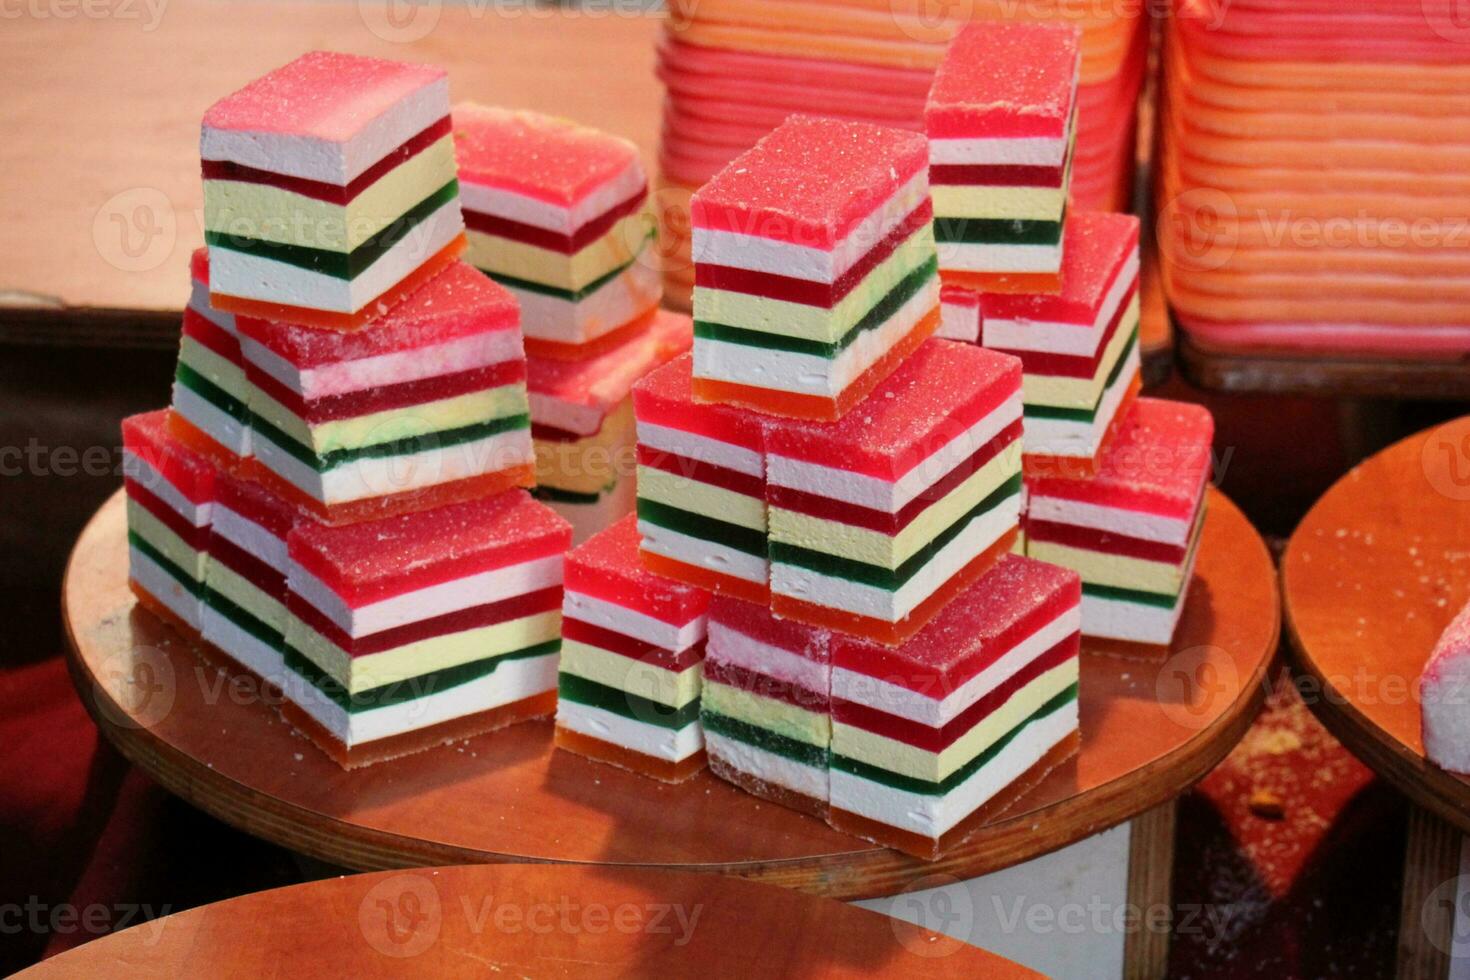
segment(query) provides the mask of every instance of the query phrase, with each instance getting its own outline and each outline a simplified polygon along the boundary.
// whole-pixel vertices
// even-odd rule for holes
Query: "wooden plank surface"
[[[659,86],[653,75],[654,45],[661,18],[623,13],[630,5],[601,5],[593,12],[514,9],[499,14],[494,4],[410,6],[360,2],[255,3],[214,0],[142,0],[110,6],[116,16],[34,16],[7,19],[0,35],[0,132],[6,135],[5,163],[0,176],[0,341],[174,345],[188,286],[187,257],[202,242],[198,123],[209,103],[308,49],[325,48],[396,59],[437,63],[451,71],[451,96],[558,113],[634,140],[651,160],[658,126]]]
[[[20,974],[30,980],[107,977],[402,977],[477,978],[497,975],[543,977],[762,976],[983,978],[1025,980],[1042,976],[973,946],[842,903],[719,876],[555,866],[457,866],[336,878],[253,894],[170,915],[82,945]]]
[[[673,787],[552,748],[550,724],[526,723],[462,743],[350,772],[342,771],[272,711],[275,695],[240,677],[237,684],[201,663],[187,642],[135,604],[126,584],[125,518],[121,491],[101,510],[78,540],[63,589],[75,681],[84,702],[105,734],[130,759],[169,790],[232,824],[310,856],[355,869],[515,860],[634,865],[727,873],[841,898],[893,895],[932,873],[967,878],[1012,866],[1109,828],[1173,798],[1221,760],[1249,726],[1263,697],[1265,672],[1278,644],[1279,603],[1271,561],[1260,538],[1229,499],[1212,490],[1196,577],[1168,660],[1133,661],[1084,649],[1080,693],[1082,749],[937,861],[930,864],[848,837],[818,820],[748,796],[707,772]]]

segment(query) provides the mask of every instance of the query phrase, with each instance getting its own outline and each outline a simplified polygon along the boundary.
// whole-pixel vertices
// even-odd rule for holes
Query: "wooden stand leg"
[[[1466,930],[1456,927],[1470,915],[1466,894],[1470,879],[1464,866],[1466,838],[1442,819],[1415,805],[1410,810],[1404,870],[1396,976],[1401,980],[1446,980],[1470,975],[1470,936],[1461,935]],[[1463,949],[1454,950],[1458,938]]]
[[[1174,850],[1175,805],[1172,800],[1122,825],[1015,867],[966,881],[940,875],[917,882],[915,888],[899,895],[854,903],[906,922],[911,922],[997,953],[1060,980],[1110,978],[1153,980],[1164,977],[1169,947],[1171,885]],[[942,956],[953,945],[926,948],[925,955]],[[900,938],[909,935],[894,924]]]
[[[1125,940],[1124,975],[1129,980],[1159,980],[1165,975],[1169,951],[1170,933],[1167,929],[1149,928],[1156,910],[1172,910],[1172,881],[1176,820],[1176,801],[1172,800],[1142,814],[1132,822],[1128,876],[1128,903],[1143,916],[1139,926],[1128,933]]]

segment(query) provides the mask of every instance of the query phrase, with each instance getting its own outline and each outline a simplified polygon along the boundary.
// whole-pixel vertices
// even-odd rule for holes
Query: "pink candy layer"
[[[931,138],[972,138],[1063,137],[1075,96],[1079,64],[1080,33],[1075,26],[1040,23],[973,22],[955,36],[937,70],[925,110],[926,129]]]
[[[211,106],[204,115],[203,126],[216,129],[296,135],[334,143],[345,143],[364,129],[369,123],[413,93],[446,77],[446,72],[440,68],[332,52],[313,51],[256,80]]]
[[[830,250],[911,178],[927,167],[927,142],[918,134],[890,128],[795,114],[739,157],[694,195],[691,205],[691,220],[696,227],[738,232]]]
[[[462,103],[452,110],[455,146],[461,181],[509,190],[563,207],[572,206],[638,163],[638,152],[631,142],[551,116]]]

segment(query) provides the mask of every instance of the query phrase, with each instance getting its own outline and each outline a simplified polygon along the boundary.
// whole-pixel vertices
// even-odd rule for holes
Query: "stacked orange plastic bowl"
[[[1177,321],[1198,347],[1230,353],[1319,351],[1331,355],[1406,358],[1452,358],[1470,351],[1470,20],[1456,14],[1457,0],[1177,0],[1165,43],[1157,191],[1163,282]]]
[[[958,26],[972,19],[1066,20],[1083,31],[1078,130],[1072,178],[1072,201],[1077,208],[1115,210],[1126,208],[1132,189],[1136,106],[1147,60],[1147,23],[1142,0],[788,0],[671,0],[669,20],[659,53],[659,73],[667,88],[660,152],[663,251],[668,259],[666,296],[676,304],[689,295],[693,270],[688,261],[687,200],[693,191],[792,113],[805,112],[918,130],[933,71]]]

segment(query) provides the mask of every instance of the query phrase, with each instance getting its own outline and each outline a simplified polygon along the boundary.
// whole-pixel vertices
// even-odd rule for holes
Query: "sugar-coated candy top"
[[[1072,211],[1068,213],[1064,235],[1060,294],[985,294],[982,306],[986,317],[1010,320],[1031,320],[1092,325],[1119,272],[1139,252],[1140,225],[1137,216],[1116,213]]]
[[[1050,496],[1188,519],[1193,516],[1212,465],[1213,419],[1209,411],[1200,405],[1153,398],[1137,398],[1099,460],[1097,472],[1092,478],[1050,477],[1043,475],[1029,482],[1032,496]]]
[[[639,557],[641,539],[635,514],[628,515],[590,538],[566,555],[565,586],[568,591],[594,596],[676,626],[682,626],[705,614],[710,600],[710,594],[702,589],[666,578],[644,568]]]
[[[566,402],[595,407],[607,412],[624,400],[636,382],[650,371],[689,350],[692,344],[692,321],[688,315],[659,310],[649,325],[606,351],[586,360],[570,361],[531,357],[528,361],[527,387],[533,393],[544,394]]]
[[[299,367],[304,368],[411,349],[476,334],[519,327],[519,306],[513,294],[465,262],[455,262],[361,330],[348,332],[320,329],[293,323],[241,318],[240,331]]]
[[[259,78],[209,107],[202,122],[206,128],[269,133],[307,137],[333,143],[346,142],[406,97],[447,77],[445,70],[434,66],[399,62],[335,52],[313,51]]]
[[[778,618],[765,606],[722,595],[715,595],[710,601],[708,617],[711,644],[718,644],[720,630],[731,631],[818,663],[830,663],[834,634],[824,629]]]
[[[126,417],[121,424],[124,451],[139,459],[195,504],[207,503],[214,498],[217,469],[208,459],[173,437],[168,428],[169,408]],[[133,465],[124,457],[125,477],[140,482],[146,489],[157,490],[151,484],[157,477]]]
[[[1437,642],[1424,672],[1423,681],[1432,683],[1438,676],[1447,661],[1470,655],[1470,604],[1467,604],[1449,624]]]
[[[365,602],[458,579],[481,572],[563,553],[571,546],[571,526],[549,508],[517,489],[489,497],[337,528],[313,523],[300,523],[289,535],[290,557],[352,604]]]
[[[1022,368],[1019,358],[961,342],[935,339],[926,342],[877,388],[836,422],[819,422],[762,417],[766,449],[769,453],[890,480],[900,477],[1021,390]]]
[[[685,353],[647,375],[634,385],[633,394],[635,416],[640,424],[648,423],[671,427],[759,452],[763,444],[761,418],[753,413],[718,404],[696,403],[692,393],[692,355]]]
[[[831,249],[918,173],[927,169],[927,143],[921,134],[868,124],[795,114],[720,171],[693,196],[690,218],[695,226],[771,238],[819,249]]]
[[[1064,134],[1074,101],[1079,69],[1080,31],[1074,26],[1064,24],[976,21],[963,28],[952,41],[936,72],[925,109],[926,130],[931,138],[982,138],[1059,137]]]
[[[566,119],[533,112],[463,103],[454,107],[452,114],[455,146],[461,181],[471,184],[481,184],[517,192],[561,206],[570,206],[626,173],[630,167],[642,168],[636,147],[628,141]]]
[[[1034,559],[1010,555],[975,583],[959,593],[926,627],[899,647],[888,647],[862,638],[834,635],[832,661],[837,667],[876,677],[940,700],[1005,655],[1019,643],[1081,604],[1081,582],[1077,572]]]
[[[218,504],[259,525],[283,540],[298,521],[314,519],[303,515],[299,508],[261,483],[222,471],[216,478],[215,497]]]

